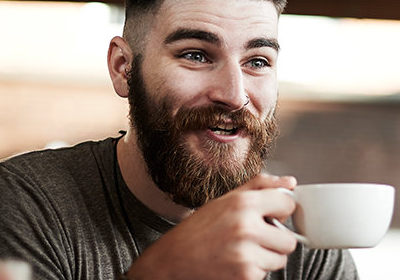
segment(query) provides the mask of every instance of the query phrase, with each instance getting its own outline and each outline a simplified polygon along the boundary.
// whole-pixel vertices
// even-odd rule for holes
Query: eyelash
[[[263,66],[251,66],[251,68],[256,69],[260,69],[268,67],[271,67],[271,65],[268,60],[269,59],[259,57],[258,58],[254,58],[249,61],[246,63],[244,64],[251,64],[249,63],[259,62],[263,63]]]
[[[187,51],[183,53],[178,55],[179,58],[185,59],[191,61],[195,63],[200,63],[198,64],[207,63],[207,64],[211,63],[211,61],[203,51],[198,51],[192,50],[194,51]],[[271,67],[269,60],[263,57],[256,57],[251,59],[243,65],[245,65],[252,64],[254,65],[250,65],[251,70],[252,69],[260,69],[267,68]],[[253,63],[256,63],[254,62],[260,63],[260,62],[264,65],[255,66]],[[200,60],[194,58],[196,55],[198,59],[200,55],[201,57],[201,61],[198,61]]]
[[[179,55],[178,57],[188,60],[198,63],[210,63],[210,61],[207,57],[207,55],[200,51],[188,51],[184,53]],[[194,59],[194,56],[201,56],[202,60],[203,61],[199,61],[195,59]]]

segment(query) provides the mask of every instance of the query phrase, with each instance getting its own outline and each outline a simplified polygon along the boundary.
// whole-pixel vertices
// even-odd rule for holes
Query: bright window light
[[[345,18],[339,19],[311,16],[282,15],[280,22],[280,44],[282,48],[279,60],[279,74],[281,95],[292,98],[345,98],[351,96],[386,96],[400,94],[400,54],[400,21],[366,20]],[[100,3],[47,2],[34,2],[2,1],[0,5],[0,36],[2,40],[0,47],[0,82],[5,79],[16,80],[33,80],[92,83],[108,83],[106,60],[108,44],[112,37],[122,33],[123,17],[123,9]]]
[[[387,95],[400,93],[400,57],[398,53],[400,49],[400,21],[393,21],[358,19],[343,18],[339,19],[320,17],[286,15],[281,17],[280,28],[280,42],[282,46],[279,63],[279,75],[282,86],[294,95],[302,93],[325,95],[325,96],[338,95]]]

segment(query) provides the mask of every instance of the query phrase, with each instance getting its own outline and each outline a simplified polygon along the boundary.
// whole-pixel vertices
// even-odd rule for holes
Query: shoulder
[[[85,188],[85,184],[90,186],[103,170],[109,168],[113,160],[113,139],[110,138],[105,140],[97,142],[87,142],[79,144],[73,147],[51,150],[36,151],[14,157],[0,163],[0,193],[2,193],[0,200],[3,204],[19,204],[28,199],[31,203],[45,202],[47,205],[56,204],[61,201],[69,201],[79,194],[81,188]],[[25,201],[26,205],[29,201]]]
[[[111,139],[98,142],[86,142],[73,147],[54,150],[37,151],[17,156],[0,163],[0,236],[3,231],[9,231],[15,233],[7,236],[21,236],[27,233],[40,232],[45,229],[49,232],[62,232],[66,223],[75,224],[75,217],[86,214],[98,208],[91,206],[89,211],[87,203],[94,203],[104,196],[102,177],[104,173],[97,162],[109,160],[105,157],[112,157],[113,145]],[[86,219],[81,223],[87,223]]]
[[[112,209],[110,200],[113,184],[108,182],[112,179],[115,139],[110,138],[103,141],[82,143],[72,147],[53,150],[36,151],[13,157],[0,163],[0,258],[10,257],[24,259],[33,263],[37,273],[47,276],[38,278],[60,279],[63,273],[74,273],[75,269],[69,266],[74,264],[76,254],[86,254],[88,262],[99,256],[87,250],[86,244],[96,247],[96,240],[100,231],[104,233],[112,232],[113,226],[109,216]],[[53,277],[46,277],[54,274],[58,274]]]
[[[33,182],[38,179],[61,172],[63,173],[67,173],[74,169],[78,169],[94,161],[98,158],[104,157],[113,152],[112,138],[100,141],[90,141],[81,143],[72,147],[57,149],[50,149],[26,153],[4,160],[0,164],[0,180],[11,177],[17,177],[28,182]]]

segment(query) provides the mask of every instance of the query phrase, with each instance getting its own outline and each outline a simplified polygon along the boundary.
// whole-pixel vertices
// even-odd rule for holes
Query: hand
[[[266,175],[259,175],[248,183],[225,195],[208,203],[149,247],[133,265],[128,273],[128,278],[138,280],[153,279],[195,280],[216,279],[220,280],[229,279],[237,279],[260,280],[264,278],[267,272],[282,268],[286,265],[287,257],[296,247],[296,240],[291,233],[280,230],[264,221],[264,217],[274,217],[280,219],[285,219],[292,214],[295,208],[295,202],[289,196],[275,189],[279,187],[293,189],[297,181],[292,177],[281,177]]]
[[[1,260],[0,261],[0,280],[27,280],[31,279],[31,268],[29,264],[21,261]]]

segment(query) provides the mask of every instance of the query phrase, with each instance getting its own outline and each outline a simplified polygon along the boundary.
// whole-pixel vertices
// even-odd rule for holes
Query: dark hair
[[[151,26],[152,20],[155,16],[164,0],[125,0],[125,21],[123,33],[123,36],[127,41],[131,47],[137,52],[141,52],[144,46],[144,41],[147,33]]]
[[[144,46],[145,36],[151,25],[153,21],[152,20],[156,15],[160,7],[164,0],[125,0],[125,12],[124,37],[130,45],[131,47],[140,52]],[[281,14],[285,8],[288,0],[260,0],[263,1],[269,1],[274,4],[278,14]]]
[[[128,16],[131,9],[135,9],[143,11],[155,8],[156,6],[158,9],[159,5],[164,1],[162,0],[126,0],[125,2],[126,14]],[[265,0],[268,1],[272,1],[275,6],[280,15],[283,11],[287,3],[287,0]]]
[[[147,9],[152,7],[158,2],[160,2],[160,0],[126,0],[125,2],[125,6],[126,10],[128,10],[133,7],[139,9]]]

